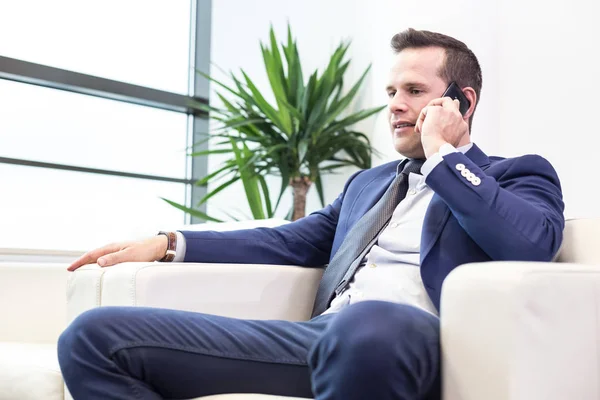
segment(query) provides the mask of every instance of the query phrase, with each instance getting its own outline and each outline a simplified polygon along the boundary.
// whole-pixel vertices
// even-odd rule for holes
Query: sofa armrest
[[[68,315],[71,320],[88,309],[99,306],[141,306],[167,308],[207,313],[239,318],[260,319],[306,320],[310,317],[318,284],[323,271],[319,269],[290,266],[243,264],[160,263],[149,263],[124,263],[108,268],[100,268],[96,265],[83,267],[72,273],[68,289]]]
[[[66,285],[68,273],[66,264],[36,263],[0,263],[0,342],[20,342],[51,343],[55,342],[65,326],[66,321],[65,298]]]
[[[472,263],[459,267],[448,276],[443,286],[441,309],[441,320],[445,400],[533,400],[600,399],[600,266],[586,266],[577,264],[509,262]]]

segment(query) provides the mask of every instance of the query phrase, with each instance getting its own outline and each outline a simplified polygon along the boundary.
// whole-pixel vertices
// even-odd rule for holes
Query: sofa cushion
[[[0,400],[64,400],[63,382],[58,362],[56,344],[36,344],[5,342],[0,342]]]

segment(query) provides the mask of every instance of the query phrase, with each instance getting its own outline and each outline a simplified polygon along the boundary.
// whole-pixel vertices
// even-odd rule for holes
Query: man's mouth
[[[416,125],[411,123],[405,122],[397,122],[392,124],[393,127],[396,131],[396,129],[400,129],[408,127],[413,127]]]

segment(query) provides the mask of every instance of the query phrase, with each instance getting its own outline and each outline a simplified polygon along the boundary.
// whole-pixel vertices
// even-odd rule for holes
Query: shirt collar
[[[467,144],[456,148],[456,151],[460,152],[464,154],[472,148],[474,144],[475,143],[471,142]],[[396,176],[400,174],[403,168],[405,163],[410,159],[406,158],[402,160],[401,160],[397,166],[396,175]]]

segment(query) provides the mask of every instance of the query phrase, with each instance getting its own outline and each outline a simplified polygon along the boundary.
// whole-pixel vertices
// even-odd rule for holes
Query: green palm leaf
[[[312,71],[305,80],[297,43],[288,24],[285,42],[279,43],[272,26],[267,41],[259,45],[269,85],[260,89],[242,68],[238,74],[228,73],[231,82],[226,83],[204,73],[198,72],[216,86],[216,103],[204,106],[211,119],[217,122],[212,131],[209,149],[192,150],[191,155],[201,157],[230,154],[231,158],[224,160],[221,166],[198,181],[202,185],[219,181],[218,185],[203,197],[202,204],[238,181],[242,182],[249,207],[255,219],[274,216],[291,181],[296,178],[302,178],[315,185],[320,201],[324,205],[323,175],[337,171],[343,167],[369,168],[373,151],[367,136],[352,129],[353,125],[381,111],[385,107],[376,107],[355,112],[349,115],[345,114],[356,98],[370,70],[370,65],[346,91],[344,84],[350,61],[347,56],[350,42],[346,40],[337,46],[324,69]],[[265,175],[277,176],[281,182],[273,207]]]
[[[162,200],[166,202],[172,206],[200,219],[213,222],[223,222],[221,219],[214,218],[203,212],[199,210],[191,208],[185,206],[175,202],[161,197]]]

